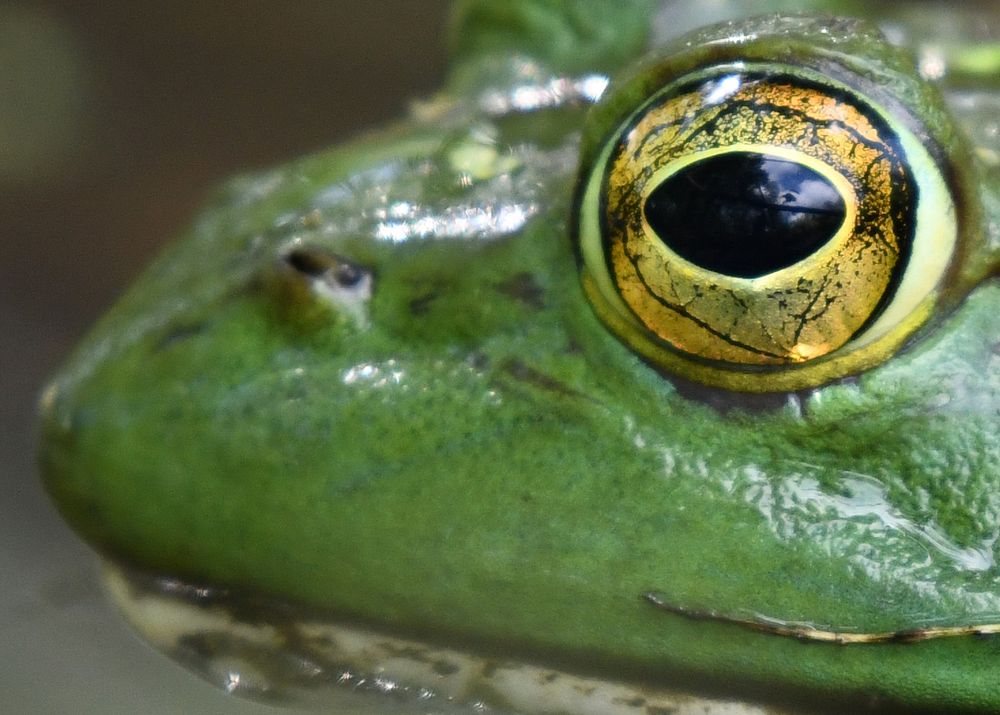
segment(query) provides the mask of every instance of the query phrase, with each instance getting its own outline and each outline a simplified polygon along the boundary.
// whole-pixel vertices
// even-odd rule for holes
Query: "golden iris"
[[[915,326],[909,314],[917,310],[941,276],[955,242],[954,207],[939,170],[911,133],[865,99],[837,84],[781,71],[720,71],[671,84],[634,113],[611,137],[585,181],[580,228],[586,287],[603,319],[644,355],[705,382],[753,390],[784,389],[820,382],[873,362],[856,357],[812,375],[752,384],[749,379],[720,376],[726,370],[768,374],[876,342],[896,346]],[[925,189],[939,202],[931,246],[918,247],[921,197]],[[905,278],[915,255],[926,276]],[[913,152],[919,154],[920,176],[913,170]],[[892,308],[902,291],[902,304]]]

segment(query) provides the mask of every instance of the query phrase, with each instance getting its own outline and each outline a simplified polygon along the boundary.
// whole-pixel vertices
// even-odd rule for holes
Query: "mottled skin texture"
[[[68,520],[101,551],[146,570],[275,597],[393,631],[694,688],[816,702],[855,697],[923,707],[1000,710],[1000,638],[954,638],[909,645],[843,646],[814,644],[659,612],[639,597],[653,589],[675,604],[745,617],[764,616],[854,632],[1000,622],[1000,308],[997,169],[979,136],[971,148],[923,83],[907,83],[899,99],[955,162],[966,234],[938,315],[905,349],[871,371],[806,392],[751,400],[661,375],[610,334],[592,312],[580,285],[570,228],[584,106],[500,116],[482,109],[482,94],[554,75],[609,71],[623,76],[588,120],[582,151],[590,156],[612,119],[640,100],[663,57],[634,65],[650,34],[644,8],[596,3],[512,3],[506,12],[468,1],[460,12],[459,53],[448,90],[408,121],[269,173],[232,182],[95,329],[44,395],[42,464],[48,488]],[[309,276],[282,259],[293,247],[315,257],[335,254],[372,272],[375,291],[361,318],[336,311],[308,290]],[[488,234],[387,240],[394,205],[405,230],[461,233],[454,218],[514,206],[526,220]],[[876,76],[881,62],[899,64],[893,51],[867,48],[855,34],[840,36],[843,61]],[[793,61],[807,46],[835,46],[815,29],[752,46]],[[605,5],[630,29],[609,42],[598,8]],[[959,120],[968,129],[982,105],[975,101]],[[426,211],[421,230],[400,203]]]

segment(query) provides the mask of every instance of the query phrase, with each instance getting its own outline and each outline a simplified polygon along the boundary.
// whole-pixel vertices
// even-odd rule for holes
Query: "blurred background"
[[[362,129],[404,113],[410,100],[435,90],[445,69],[444,0],[370,0],[348,3],[341,0],[169,0],[153,3],[130,0],[0,0],[0,396],[0,699],[0,711],[14,713],[265,713],[273,709],[227,697],[140,643],[101,597],[94,555],[65,528],[41,492],[34,462],[34,401],[43,382],[87,329],[161,247],[191,219],[203,196],[214,184],[233,173],[272,165],[344,139]]]

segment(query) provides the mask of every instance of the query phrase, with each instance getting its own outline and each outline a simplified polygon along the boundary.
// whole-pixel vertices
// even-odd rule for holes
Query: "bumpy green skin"
[[[89,336],[43,398],[43,469],[48,489],[69,521],[99,549],[145,569],[277,597],[400,632],[580,665],[590,670],[751,695],[802,694],[810,701],[862,697],[915,706],[1000,710],[1000,638],[958,638],[908,645],[842,646],[809,644],[717,623],[694,622],[653,609],[639,595],[654,589],[673,603],[746,617],[754,614],[845,630],[868,631],[1000,621],[1000,429],[1000,286],[997,281],[997,238],[982,227],[999,220],[996,177],[966,160],[980,193],[968,196],[965,266],[953,274],[971,290],[900,355],[866,374],[809,392],[740,407],[740,397],[691,388],[654,372],[607,332],[594,316],[581,290],[569,233],[582,110],[539,111],[527,121],[490,120],[474,103],[475,55],[456,71],[456,90],[434,119],[407,123],[264,175],[233,181]],[[464,204],[512,179],[516,198],[538,210],[521,230],[494,238],[373,240],[360,186],[437,208]],[[344,319],[286,286],[297,279],[276,266],[290,245],[329,250],[375,271],[369,326]],[[500,149],[517,142],[519,168],[463,186],[452,156],[474,129],[494,131]],[[520,70],[491,65],[482,88]],[[581,68],[552,55],[538,61],[555,71]],[[936,109],[909,108],[931,124],[944,122]],[[945,151],[962,151],[953,136],[942,140]],[[827,42],[818,35],[801,38],[801,46]],[[638,27],[624,45],[640,45]]]

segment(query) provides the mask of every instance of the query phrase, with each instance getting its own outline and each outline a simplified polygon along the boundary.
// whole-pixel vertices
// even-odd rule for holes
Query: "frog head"
[[[870,699],[910,707],[998,706],[993,662],[1000,640],[971,638],[999,630],[998,566],[1000,450],[1000,177],[996,149],[968,127],[992,95],[974,83],[944,100],[906,53],[859,19],[772,15],[721,23],[674,38],[677,4],[464,2],[456,10],[456,63],[446,91],[416,106],[408,120],[281,168],[232,180],[93,331],[44,393],[41,460],[46,486],[68,521],[128,577],[118,596],[142,630],[157,633],[138,604],[169,597],[199,611],[200,654],[210,650],[204,611],[223,611],[246,656],[248,628],[264,625],[271,686],[285,689],[278,652],[330,675],[316,622],[342,624],[494,664],[463,684],[420,683],[457,700],[483,700],[529,712],[556,712],[522,681],[505,690],[491,674],[510,664],[538,669],[651,704],[671,689],[754,699]]]

